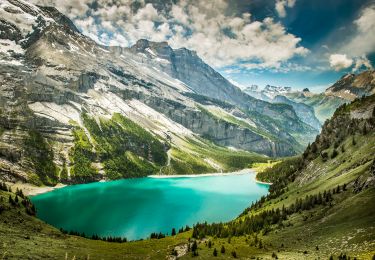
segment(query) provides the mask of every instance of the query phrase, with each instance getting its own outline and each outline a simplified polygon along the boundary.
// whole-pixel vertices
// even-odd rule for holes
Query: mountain
[[[200,59],[195,53],[184,48],[175,50],[165,43],[157,43],[141,40],[130,48],[101,46],[82,34],[70,20],[53,7],[36,6],[22,0],[1,1],[0,10],[0,164],[1,178],[12,182],[20,180],[37,184],[75,183],[159,174],[197,173],[227,171],[246,167],[252,162],[266,160],[266,156],[289,156],[302,151],[305,140],[313,140],[318,132],[300,120],[292,106],[284,104],[273,104],[252,98],[233,85]]]
[[[310,106],[306,104],[299,102],[295,102],[285,96],[281,95],[278,95],[273,98],[273,103],[276,103],[287,104],[291,105],[296,112],[297,116],[305,123],[313,127],[318,130],[321,128],[321,124],[315,115],[314,109]]]
[[[291,91],[293,90],[289,87],[285,87],[266,85],[261,91],[258,86],[254,85],[244,89],[243,92],[244,92],[251,96],[268,102],[282,104],[286,104],[292,106],[297,115],[301,121],[315,129],[319,130],[321,126],[320,122],[315,115],[314,109],[309,105],[302,102],[297,102],[288,97],[302,92]]]
[[[285,96],[289,99],[297,103],[301,103],[309,106],[314,109],[314,113],[322,125],[327,119],[331,118],[336,109],[343,104],[347,103],[348,100],[332,95],[328,95],[324,93],[316,94],[308,91],[299,92],[289,93]]]
[[[138,259],[176,259],[176,255],[182,258],[191,258],[192,252],[197,246],[198,258],[207,259],[213,258],[213,251],[219,252],[217,258],[232,257],[240,258],[289,259],[372,259],[374,255],[375,211],[373,204],[375,193],[375,108],[375,94],[341,106],[323,126],[320,134],[301,156],[287,158],[280,161],[267,162],[259,167],[258,180],[273,182],[268,195],[249,207],[236,219],[227,223],[205,224],[196,224],[192,230],[186,230],[181,233],[163,238],[121,243],[113,238],[108,242],[80,237],[76,234],[66,234],[37,219],[32,204],[17,190],[9,191],[9,187],[0,186],[0,241],[7,257],[11,259],[20,259],[27,255],[43,259],[50,258],[101,259],[131,258]]]
[[[147,64],[152,64],[152,66],[174,78],[178,79],[187,85],[195,94],[226,102],[239,108],[253,120],[258,124],[263,125],[263,128],[275,135],[278,135],[279,130],[293,134],[300,134],[304,129],[311,133],[315,131],[301,120],[296,114],[292,106],[277,106],[254,98],[248,95],[235,86],[198,57],[196,53],[185,48],[174,50],[166,43],[157,43],[148,41],[143,39],[139,41],[129,49],[132,53],[149,58],[144,60]],[[271,123],[277,125],[278,130],[269,125],[270,120],[275,121]],[[198,96],[194,95],[195,100],[202,99]]]
[[[258,85],[253,85],[249,87],[247,87],[242,91],[244,92],[251,96],[258,98],[265,101],[272,102],[272,101],[276,96],[285,95],[292,92],[292,91],[291,87],[287,87],[277,86],[267,85],[262,89],[260,89]]]
[[[330,87],[323,93],[315,94],[308,91],[298,92],[294,92],[286,94],[286,97],[296,102],[303,103],[314,108],[316,116],[321,123],[330,118],[338,107],[345,103],[347,103],[359,97],[371,95],[375,93],[374,87],[375,85],[375,74],[374,70],[368,70],[358,74],[349,74],[345,75]]]
[[[368,70],[362,72],[358,74],[348,74],[344,75],[341,79],[327,89],[325,93],[328,95],[332,95],[349,100],[353,100],[358,97],[371,95],[375,93],[375,70]]]
[[[293,157],[267,164],[260,168],[257,177],[261,181],[273,183],[267,196],[262,198],[246,210],[236,219],[228,223],[209,224],[205,223],[196,225],[193,231],[193,237],[199,240],[204,239],[212,239],[213,245],[225,240],[238,245],[238,255],[254,256],[267,255],[282,259],[316,258],[345,259],[353,258],[362,259],[372,259],[375,253],[373,245],[375,233],[375,211],[373,205],[375,194],[375,95],[354,100],[351,104],[343,104],[335,112],[332,118],[325,122],[320,133],[312,144],[308,146],[302,156]],[[247,250],[239,249],[242,244],[249,246]]]

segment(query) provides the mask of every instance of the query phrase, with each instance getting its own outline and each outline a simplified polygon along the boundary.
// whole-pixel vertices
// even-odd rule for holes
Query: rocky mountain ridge
[[[367,70],[357,74],[348,74],[344,75],[341,79],[327,89],[325,93],[328,95],[331,95],[346,99],[351,101],[359,97],[371,95],[375,93],[375,70]]]

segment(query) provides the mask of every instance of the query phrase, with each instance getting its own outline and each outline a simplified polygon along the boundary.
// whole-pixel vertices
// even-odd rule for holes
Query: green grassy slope
[[[8,202],[9,192],[0,191],[0,256],[5,259],[21,259],[25,256],[35,259],[72,259],[75,255],[75,259],[166,259],[177,245],[192,245],[187,241],[198,241],[195,259],[227,259],[236,257],[242,259],[288,259],[327,259],[331,256],[335,259],[349,259],[339,257],[345,255],[351,259],[372,259],[375,254],[375,209],[374,205],[375,191],[375,115],[365,119],[351,118],[352,112],[365,110],[374,104],[374,97],[369,97],[340,108],[335,114],[323,127],[321,135],[306,150],[302,156],[284,160],[275,164],[270,168],[266,168],[257,176],[260,180],[273,182],[269,195],[253,205],[236,219],[227,223],[220,223],[213,225],[199,224],[191,231],[166,238],[123,243],[112,243],[92,240],[64,234],[26,213],[26,209],[21,202],[14,206]],[[202,149],[206,152],[214,152],[209,143],[202,147],[192,142],[190,149]],[[191,258],[193,253],[189,250],[181,259]],[[218,256],[213,256],[216,247]],[[221,247],[225,247],[225,252],[221,253]]]
[[[189,138],[178,148],[172,146],[171,159],[171,165],[167,169],[163,169],[163,174],[190,174],[211,173],[223,171],[224,172],[229,172],[247,168],[251,168],[253,163],[260,162],[266,162],[268,157],[251,152],[240,150],[237,151],[229,149],[225,147],[219,146],[203,138]]]
[[[337,257],[342,253],[358,259],[371,259],[375,253],[375,209],[374,205],[375,191],[375,117],[365,119],[351,118],[350,114],[356,111],[362,111],[374,104],[374,97],[369,97],[352,103],[337,110],[333,119],[329,120],[324,126],[321,134],[312,145],[308,147],[302,156],[288,159],[276,164],[271,168],[265,169],[257,178],[261,180],[275,183],[270,189],[270,194],[248,209],[237,219],[226,224],[206,225],[197,225],[192,234],[199,239],[205,238],[210,239],[215,243],[221,243],[230,237],[236,237],[237,255],[244,257],[253,256],[271,258],[273,253],[282,259],[308,259],[327,258],[331,255]],[[212,254],[212,249],[201,247],[201,255],[207,255]]]

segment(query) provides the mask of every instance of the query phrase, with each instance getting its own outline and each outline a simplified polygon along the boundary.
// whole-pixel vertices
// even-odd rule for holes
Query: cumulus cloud
[[[350,57],[349,59],[346,54],[331,54],[329,58],[330,65],[333,69],[337,71],[351,67],[353,63],[353,61]]]
[[[355,33],[351,36],[349,41],[341,48],[341,51],[345,53],[350,53],[354,56],[360,56],[368,54],[375,51],[375,4],[370,6],[363,9],[359,17],[354,22],[356,29]]]
[[[295,4],[296,0],[276,0],[275,5],[275,9],[280,17],[286,17],[286,8],[292,8]]]
[[[373,67],[367,57],[363,55],[364,56],[359,57],[355,59],[355,65],[353,69],[353,72],[355,72],[361,69],[362,68],[369,69],[373,69]]]
[[[371,63],[367,57],[368,54],[375,52],[375,3],[363,9],[360,13],[357,19],[355,19],[353,23],[354,27],[354,33],[350,35],[349,40],[345,42],[336,50],[338,54],[334,54],[330,55],[329,60],[330,66],[337,71],[349,68],[353,66],[352,71],[356,72],[362,69],[372,69],[373,67]]]
[[[223,67],[239,63],[256,64],[265,68],[279,68],[283,63],[296,56],[305,56],[309,51],[300,45],[301,39],[292,34],[288,33],[283,25],[269,17],[259,21],[253,20],[250,13],[244,13],[240,15],[227,15],[228,4],[226,0],[207,1],[179,0],[164,10],[157,9],[153,4],[142,1],[137,2],[138,6],[134,8],[134,1],[128,0],[70,0],[66,1],[46,0],[31,0],[43,4],[53,4],[61,11],[70,17],[85,34],[102,44],[112,45],[129,46],[133,44],[139,39],[143,38],[155,41],[166,41],[174,48],[185,47],[196,51],[198,55],[211,65],[218,67]],[[296,0],[277,0],[282,15],[282,8],[294,6]]]

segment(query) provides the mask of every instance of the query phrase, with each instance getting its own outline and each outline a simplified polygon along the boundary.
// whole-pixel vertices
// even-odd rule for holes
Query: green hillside
[[[197,224],[192,230],[164,238],[122,243],[98,241],[65,234],[35,218],[32,206],[28,201],[8,191],[0,190],[0,254],[3,259],[22,259],[25,255],[32,259],[166,259],[166,255],[172,259],[177,254],[183,259],[226,259],[230,258],[251,259],[350,259],[373,259],[375,252],[375,209],[374,205],[375,191],[375,114],[374,110],[375,96],[370,96],[340,107],[332,118],[325,123],[321,133],[301,156],[289,158],[273,164],[271,168],[264,167],[262,172],[257,175],[258,180],[274,182],[268,195],[247,209],[236,219],[228,223],[206,224]]]
[[[305,257],[313,259],[320,257],[338,256],[342,253],[358,259],[371,259],[375,252],[375,210],[373,203],[375,196],[375,115],[374,110],[375,96],[355,101],[349,105],[343,105],[335,113],[334,117],[326,122],[323,127],[322,132],[306,150],[301,157],[286,159],[263,171],[256,177],[260,180],[274,183],[270,189],[270,194],[262,199],[243,213],[239,218],[229,223],[208,225],[204,224],[197,225],[192,234],[198,239],[209,238],[220,244],[229,239],[236,239],[237,255],[242,256],[252,255],[257,256],[262,255],[271,258],[273,253],[282,259],[288,258],[297,259]],[[203,254],[209,254],[204,247]],[[239,244],[249,246],[245,248]]]

